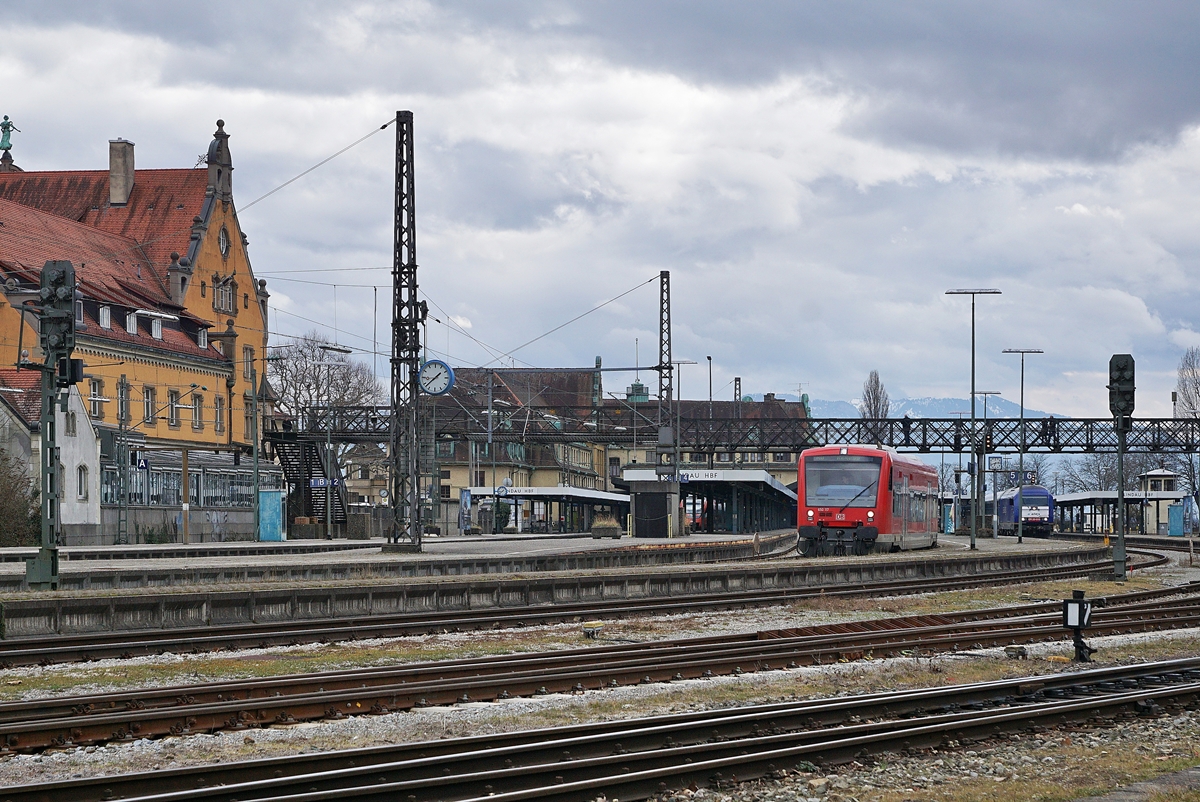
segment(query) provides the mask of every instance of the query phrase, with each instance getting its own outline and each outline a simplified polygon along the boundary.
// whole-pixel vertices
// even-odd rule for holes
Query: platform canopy
[[[737,484],[750,485],[761,484],[785,496],[795,502],[798,498],[796,492],[790,489],[765,470],[757,469],[719,469],[714,470],[702,469],[680,471],[680,484],[698,483]],[[659,478],[653,469],[626,469],[622,475],[623,481],[655,481]]]
[[[627,494],[567,486],[543,487],[495,487],[469,487],[472,498],[491,497],[495,496],[503,499],[571,501],[595,505],[628,504],[630,499]]]

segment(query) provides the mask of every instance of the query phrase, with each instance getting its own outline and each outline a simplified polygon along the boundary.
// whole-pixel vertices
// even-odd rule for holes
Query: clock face
[[[419,373],[419,381],[422,389],[427,393],[434,395],[439,395],[448,392],[453,382],[453,372],[447,364],[438,360],[432,360],[424,364]]]

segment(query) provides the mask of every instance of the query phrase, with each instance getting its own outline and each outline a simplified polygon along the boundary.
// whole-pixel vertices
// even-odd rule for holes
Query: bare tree
[[[331,344],[325,336],[314,330],[288,344],[274,349],[269,377],[273,387],[279,398],[278,406],[281,413],[296,417],[305,407],[331,405],[366,406],[380,404],[384,397],[383,389],[368,365],[341,353],[323,350],[321,346]]]
[[[1193,346],[1188,348],[1181,359],[1177,374],[1177,393],[1176,414],[1180,417],[1200,417],[1200,347]]]
[[[1062,459],[1059,474],[1067,492],[1113,491],[1117,489],[1117,461],[1115,453],[1091,453]],[[1124,460],[1124,484],[1126,490],[1137,490],[1138,476],[1152,470],[1162,468],[1172,470],[1172,454],[1131,452],[1126,454]]]
[[[24,461],[0,449],[0,546],[34,546],[40,541],[41,514],[36,485],[31,479]]]
[[[1200,347],[1193,346],[1186,350],[1178,366],[1175,412],[1176,416],[1183,418],[1193,418],[1200,417]],[[1195,455],[1188,453],[1171,455],[1169,468],[1182,475],[1184,489],[1200,501],[1200,466]]]
[[[867,419],[873,418],[880,419],[888,417],[889,409],[889,399],[888,394],[881,381],[877,370],[872,370],[863,386],[863,393],[859,409],[861,417]]]

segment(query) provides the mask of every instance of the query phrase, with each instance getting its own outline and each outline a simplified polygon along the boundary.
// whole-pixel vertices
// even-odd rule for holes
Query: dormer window
[[[152,337],[161,340],[163,337],[163,331],[162,320],[156,318],[152,320],[151,329]]]
[[[201,328],[197,334],[197,344],[200,349],[205,350],[208,348],[208,335],[206,329]]]
[[[136,312],[128,312],[125,321],[125,326],[127,333],[137,336],[138,330],[138,318]]]
[[[99,307],[99,326],[105,329],[111,329],[111,307],[105,305]]]
[[[75,318],[75,322],[77,326],[84,326],[84,306],[82,300],[76,300],[74,312]]]

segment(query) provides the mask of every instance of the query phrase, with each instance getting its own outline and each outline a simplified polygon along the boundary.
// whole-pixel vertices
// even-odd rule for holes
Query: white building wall
[[[68,411],[64,412],[56,405],[57,442],[60,450],[60,518],[65,534],[68,530],[85,531],[98,529],[100,525],[100,448],[99,439],[78,389],[72,386],[69,396]],[[34,437],[34,455],[40,455],[40,434]],[[31,462],[37,482],[36,470],[40,460],[38,456],[32,456]]]

